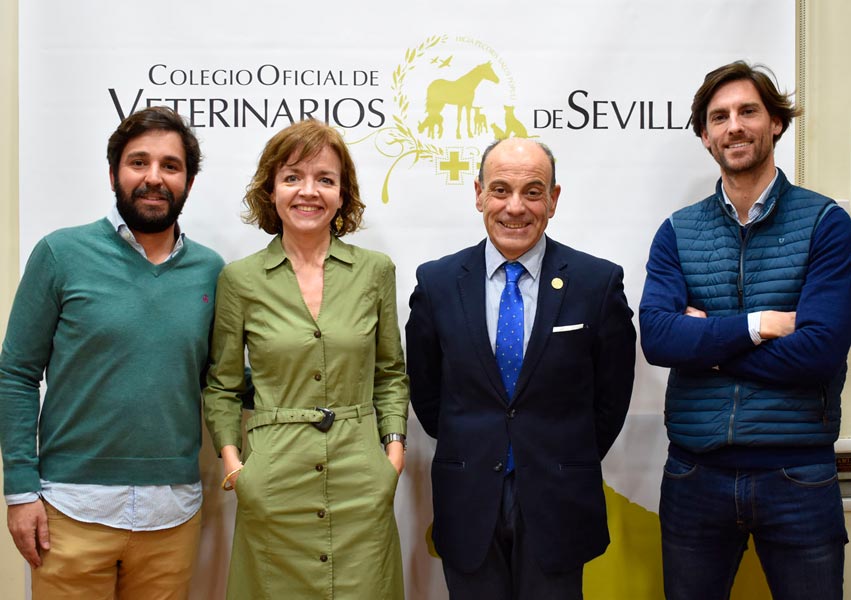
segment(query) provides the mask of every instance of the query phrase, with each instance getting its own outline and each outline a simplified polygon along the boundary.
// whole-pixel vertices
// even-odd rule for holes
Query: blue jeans
[[[774,600],[842,600],[844,545],[847,541],[842,504],[834,463],[818,464],[773,470],[730,470],[691,464],[668,455],[661,489],[660,512],[665,593],[668,600],[719,600],[728,598],[741,559],[751,534]]]

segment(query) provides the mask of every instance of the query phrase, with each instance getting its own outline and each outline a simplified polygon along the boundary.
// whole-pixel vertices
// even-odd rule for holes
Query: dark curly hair
[[[360,227],[365,206],[361,200],[353,160],[341,135],[333,128],[317,120],[309,119],[291,125],[274,135],[267,143],[258,162],[256,172],[247,188],[243,201],[247,209],[243,217],[245,223],[256,223],[258,227],[271,234],[283,233],[282,222],[271,197],[277,172],[284,164],[293,164],[314,157],[325,148],[331,148],[341,161],[341,178],[340,187],[342,203],[339,213],[344,224],[338,229],[333,218],[330,225],[332,235],[339,237],[355,231]]]
[[[109,138],[107,150],[107,157],[111,171],[117,176],[121,157],[126,146],[131,140],[150,131],[172,131],[177,133],[181,138],[185,154],[187,182],[191,182],[200,170],[202,158],[199,143],[191,128],[180,115],[170,108],[162,106],[154,106],[137,111],[124,119]]]

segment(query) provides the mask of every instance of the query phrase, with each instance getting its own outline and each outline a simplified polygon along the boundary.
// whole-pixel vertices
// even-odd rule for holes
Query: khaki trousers
[[[97,600],[182,600],[187,598],[200,538],[201,510],[188,521],[176,527],[154,531],[132,531],[73,520],[45,502],[50,538],[50,549],[42,555],[42,567],[32,570],[32,600],[76,599]]]

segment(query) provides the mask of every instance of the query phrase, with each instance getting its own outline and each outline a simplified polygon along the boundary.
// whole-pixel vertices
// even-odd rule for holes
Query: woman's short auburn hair
[[[360,227],[365,206],[361,200],[354,164],[343,138],[338,131],[320,121],[309,119],[292,124],[274,135],[267,143],[258,162],[256,172],[247,188],[243,201],[247,209],[243,216],[244,222],[256,224],[260,228],[270,234],[283,234],[281,220],[271,196],[278,171],[283,165],[293,165],[303,160],[313,158],[325,148],[331,148],[341,161],[341,179],[340,183],[342,203],[339,213],[343,222],[342,227],[336,228],[336,218],[331,220],[330,229],[332,235],[339,237],[355,231]]]

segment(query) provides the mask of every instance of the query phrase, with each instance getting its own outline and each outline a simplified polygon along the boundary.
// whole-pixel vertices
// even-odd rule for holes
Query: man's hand
[[[41,552],[50,548],[47,515],[41,499],[34,502],[7,506],[7,524],[15,544],[21,554],[33,568],[39,568],[42,564]]]
[[[768,311],[762,311],[760,317],[760,327],[759,334],[762,339],[773,339],[787,336],[795,332],[795,326],[796,312],[783,312],[770,310]]]
[[[687,316],[698,318],[707,318],[707,314],[703,311],[694,307],[688,306],[687,307],[683,314]]]
[[[392,465],[396,470],[400,476],[405,464],[405,458],[404,447],[402,443],[398,441],[393,441],[388,443],[385,449],[386,454]]]

